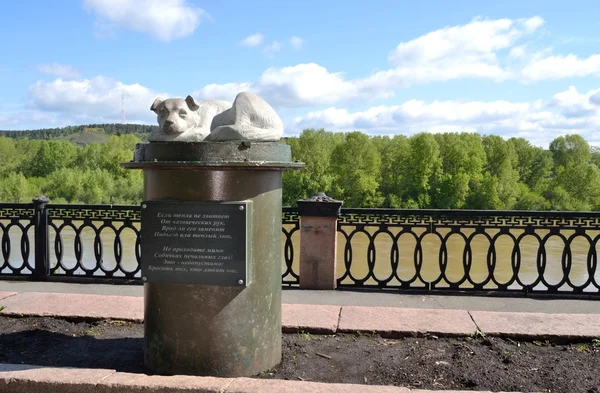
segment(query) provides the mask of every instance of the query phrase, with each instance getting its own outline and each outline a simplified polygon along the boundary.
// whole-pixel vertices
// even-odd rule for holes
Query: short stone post
[[[309,289],[331,290],[336,289],[337,230],[337,220],[343,202],[331,198],[322,193],[317,195],[297,202],[299,213],[301,217],[300,256],[300,288]]]

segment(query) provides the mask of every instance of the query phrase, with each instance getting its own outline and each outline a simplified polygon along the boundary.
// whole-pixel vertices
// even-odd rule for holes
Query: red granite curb
[[[475,311],[436,309],[416,309],[393,307],[370,307],[294,304],[282,304],[282,332],[305,332],[323,334],[370,332],[390,337],[430,335],[445,336],[467,336],[472,334],[478,329],[487,335],[522,339],[553,339],[567,341],[590,339],[600,337],[600,314],[553,314]],[[66,293],[0,292],[0,315],[15,316],[42,316],[73,319],[94,320],[106,319],[131,321],[138,323],[143,323],[143,297],[80,294]]]
[[[338,331],[346,333],[365,332],[371,332],[380,334],[384,336],[417,336],[427,334],[450,336],[467,336],[473,334],[477,328],[466,310],[449,310],[431,309],[427,310],[389,307],[367,307],[345,306],[342,309]]]
[[[4,307],[2,315],[23,316],[38,316],[91,319],[115,319],[143,323],[143,298],[139,297],[62,293],[47,293],[25,292],[1,300]]]
[[[530,339],[534,338],[541,339],[580,340],[600,337],[600,314],[559,314],[495,312],[481,311],[471,311],[470,314],[480,330],[487,335],[523,339]]]
[[[0,364],[0,393],[79,393],[83,392],[98,393],[175,393],[198,393],[202,392],[215,393],[315,393],[428,393],[441,392],[430,390],[413,390],[403,387],[370,385],[334,384],[314,382],[241,378],[227,378],[184,376],[150,376],[143,374],[120,373],[114,370],[100,369],[59,368],[28,365]],[[444,393],[466,393],[466,391],[451,391],[445,390]],[[470,391],[468,393],[491,393]]]
[[[0,292],[0,300],[17,295],[17,292]]]
[[[330,334],[336,333],[338,326],[341,309],[341,306],[314,305],[296,304],[282,304],[282,328],[285,333],[293,333],[305,331],[310,331],[311,333]]]

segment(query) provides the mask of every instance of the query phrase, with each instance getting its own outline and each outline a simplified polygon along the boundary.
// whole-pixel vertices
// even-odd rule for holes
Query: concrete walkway
[[[423,309],[447,309],[477,311],[522,312],[580,314],[600,314],[600,296],[594,300],[560,299],[492,296],[434,295],[409,294],[396,292],[385,292],[376,290],[362,291],[341,290],[329,291],[302,290],[294,288],[284,288],[282,297],[283,303],[296,304],[355,306],[396,307]],[[0,281],[0,291],[9,292],[35,292],[74,293],[125,296],[143,297],[143,287],[139,285],[112,285],[45,282],[11,281]]]
[[[551,339],[587,341],[600,336],[600,312],[597,301],[559,300],[547,300],[477,297],[436,297],[411,295],[285,290],[282,308],[282,327],[285,332],[338,333],[375,332],[388,337],[415,335],[460,336],[470,335],[478,330],[486,335],[524,339]],[[233,379],[184,376],[151,376],[121,373],[114,370],[54,368],[5,364],[0,366],[0,392],[131,392],[137,391],[152,392],[322,392],[423,393],[432,391],[410,389],[399,387],[316,383],[310,382],[237,378]],[[44,316],[93,319],[113,319],[143,322],[143,307],[142,288],[90,285],[1,282],[0,306],[4,307],[0,314],[14,316]],[[108,294],[112,291],[132,291],[128,296]],[[544,312],[514,312],[531,309]],[[6,289],[19,289],[22,291],[6,291]],[[61,293],[49,291],[59,289]],[[511,312],[504,311],[511,306]]]
[[[477,329],[487,335],[516,338],[530,338],[584,340],[600,337],[600,314],[576,313],[528,313],[483,311],[464,309],[423,309],[399,307],[305,304],[283,303],[282,308],[282,327],[285,332],[295,332],[302,331],[318,333],[369,332],[376,332],[386,336],[402,336],[431,334],[445,336],[461,336],[473,334]],[[0,292],[0,306],[4,307],[1,315],[20,316],[43,316],[67,318],[100,319],[111,319],[143,322],[143,298],[134,296],[99,295],[92,294],[36,292]]]

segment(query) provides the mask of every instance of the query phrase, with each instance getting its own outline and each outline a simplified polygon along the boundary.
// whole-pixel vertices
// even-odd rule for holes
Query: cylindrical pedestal
[[[282,170],[302,167],[297,163],[290,163],[289,147],[276,143],[254,143],[250,145],[237,142],[219,143],[199,142],[195,143],[155,143],[137,146],[135,161],[123,166],[144,169],[144,195],[146,201],[167,200],[190,201],[251,201],[252,211],[248,267],[248,284],[244,287],[149,282],[144,284],[145,365],[160,374],[182,374],[236,377],[254,375],[271,368],[281,361],[281,204]],[[142,264],[145,253],[142,247]]]

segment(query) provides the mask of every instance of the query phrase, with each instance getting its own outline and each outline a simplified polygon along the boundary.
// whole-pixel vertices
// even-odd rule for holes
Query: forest
[[[471,133],[421,133],[410,136],[370,136],[360,132],[336,133],[323,130],[306,129],[297,137],[285,138],[282,142],[291,146],[293,159],[307,163],[305,169],[283,173],[283,205],[295,206],[296,201],[324,191],[328,196],[344,201],[344,207],[450,209],[600,211],[600,152],[593,148],[580,136],[575,134],[558,137],[551,142],[548,150],[534,146],[522,138],[504,139],[500,136]],[[139,204],[143,197],[142,190],[143,180],[141,170],[125,170],[118,164],[132,160],[134,145],[143,141],[150,126],[94,125],[81,128],[5,132],[0,134],[0,202],[30,202],[33,196],[44,194],[54,203],[113,204]],[[66,137],[74,134],[103,136],[88,143],[75,142]]]
[[[102,134],[112,135],[133,134],[137,135],[143,139],[151,131],[158,127],[154,125],[126,124],[94,124],[88,125],[71,126],[59,128],[13,131],[0,130],[0,137],[7,137],[15,139],[43,139],[43,140],[59,138],[65,138],[71,135],[83,132],[98,132]]]

